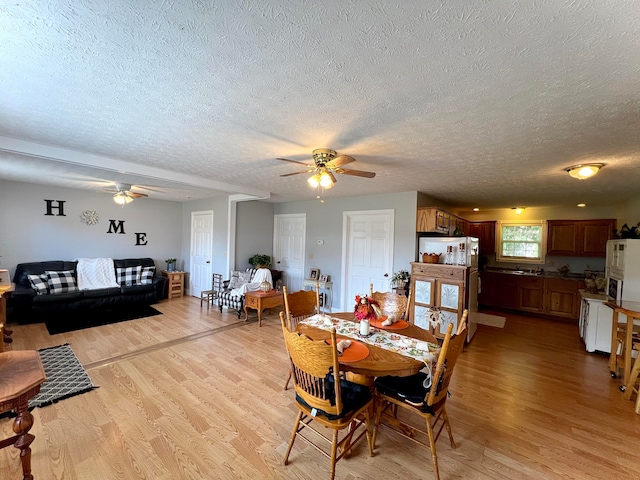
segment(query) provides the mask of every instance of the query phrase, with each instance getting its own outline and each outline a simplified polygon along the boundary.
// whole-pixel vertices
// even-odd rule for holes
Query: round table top
[[[422,362],[414,359],[370,344],[366,344],[370,352],[368,357],[356,362],[340,364],[344,370],[370,377],[374,377],[390,375],[399,376],[408,376],[417,373],[426,365]],[[437,339],[428,331],[414,325],[410,324],[407,328],[396,333],[423,341],[434,343],[438,343]],[[303,324],[299,324],[296,328],[297,331],[315,340],[330,338],[330,331]],[[353,311],[343,313],[331,313],[331,316],[346,320],[354,320]]]

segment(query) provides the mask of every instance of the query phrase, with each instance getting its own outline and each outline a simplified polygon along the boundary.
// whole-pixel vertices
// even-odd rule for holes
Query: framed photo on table
[[[320,274],[320,270],[316,268],[311,268],[310,271],[309,278],[313,280],[319,280]]]
[[[329,276],[326,274],[322,274],[321,276],[320,274],[319,281],[322,282],[328,282],[329,280]]]

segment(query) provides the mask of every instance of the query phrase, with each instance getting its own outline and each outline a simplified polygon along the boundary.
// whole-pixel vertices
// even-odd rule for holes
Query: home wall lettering
[[[117,220],[110,219],[109,222],[109,228],[107,232],[108,233],[114,233],[125,234],[124,227],[124,222],[126,221],[121,220],[115,221]]]
[[[58,211],[57,216],[66,216],[64,213],[64,205],[65,201],[59,200],[51,200],[45,199],[46,205],[46,211],[45,216],[54,216],[53,210],[55,209]]]
[[[146,240],[146,233],[135,233],[136,237],[136,246],[142,246],[147,245],[148,242]]]

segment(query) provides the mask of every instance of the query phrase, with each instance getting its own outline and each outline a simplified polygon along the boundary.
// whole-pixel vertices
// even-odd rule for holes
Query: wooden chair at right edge
[[[320,313],[319,294],[319,286],[316,282],[316,290],[302,290],[291,293],[287,292],[286,286],[283,286],[283,290],[285,307],[285,314],[288,328],[293,332],[299,321],[311,316],[316,313]],[[283,390],[287,390],[291,377],[291,371],[290,371]]]
[[[287,329],[283,311],[280,315],[285,343],[292,369],[295,392],[295,404],[299,410],[284,459],[284,465],[288,464],[291,451],[296,439],[300,438],[331,460],[330,480],[334,479],[337,462],[349,453],[366,434],[369,456],[373,456],[373,445],[371,431],[373,411],[373,398],[369,386],[356,384],[345,379],[338,359],[335,328],[331,333],[331,344],[327,344],[324,340],[314,340]],[[331,448],[329,452],[315,443],[317,440],[331,442]],[[331,439],[325,437],[320,426],[334,430]],[[310,438],[306,436],[307,428],[313,431],[317,436]],[[340,439],[339,432],[346,429],[346,433]],[[299,456],[301,461],[309,457],[303,454]]]
[[[449,324],[436,365],[435,372],[432,368],[431,382],[428,375],[422,372],[408,377],[394,377],[390,376],[377,378],[375,382],[376,390],[376,412],[373,437],[374,449],[378,429],[383,418],[386,425],[404,437],[426,447],[430,450],[436,480],[440,479],[436,449],[436,442],[442,430],[446,427],[452,448],[456,448],[445,406],[448,395],[448,389],[457,359],[463,348],[466,336],[466,322],[465,327],[458,333],[452,336],[453,324]],[[398,418],[398,407],[423,418],[426,422],[426,432]],[[428,438],[428,443],[417,438],[416,434],[426,434]],[[425,381],[429,388],[425,387]]]

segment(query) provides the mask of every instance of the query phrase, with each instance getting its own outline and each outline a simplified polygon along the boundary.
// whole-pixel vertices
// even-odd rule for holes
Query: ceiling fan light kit
[[[114,193],[113,198],[114,202],[123,207],[127,204],[131,203],[134,199],[138,198],[147,197],[147,194],[132,192],[130,184],[117,183],[115,186],[115,191],[110,191],[110,193]]]
[[[323,189],[329,189],[333,187],[337,181],[334,174],[344,174],[368,178],[372,178],[376,175],[374,172],[346,169],[340,168],[344,165],[355,162],[354,158],[347,155],[338,155],[335,150],[323,148],[313,150],[312,154],[314,161],[314,165],[278,157],[279,160],[297,164],[305,168],[307,170],[280,175],[282,177],[308,173],[313,175],[306,180],[312,188]],[[321,190],[316,197],[321,199]]]
[[[571,177],[583,180],[591,177],[598,173],[600,169],[605,165],[601,163],[589,163],[587,164],[579,164],[568,167],[565,170],[569,173]]]
[[[127,192],[123,191],[115,194],[114,194],[113,198],[114,202],[124,207],[127,204],[132,202],[133,198],[128,195]]]

